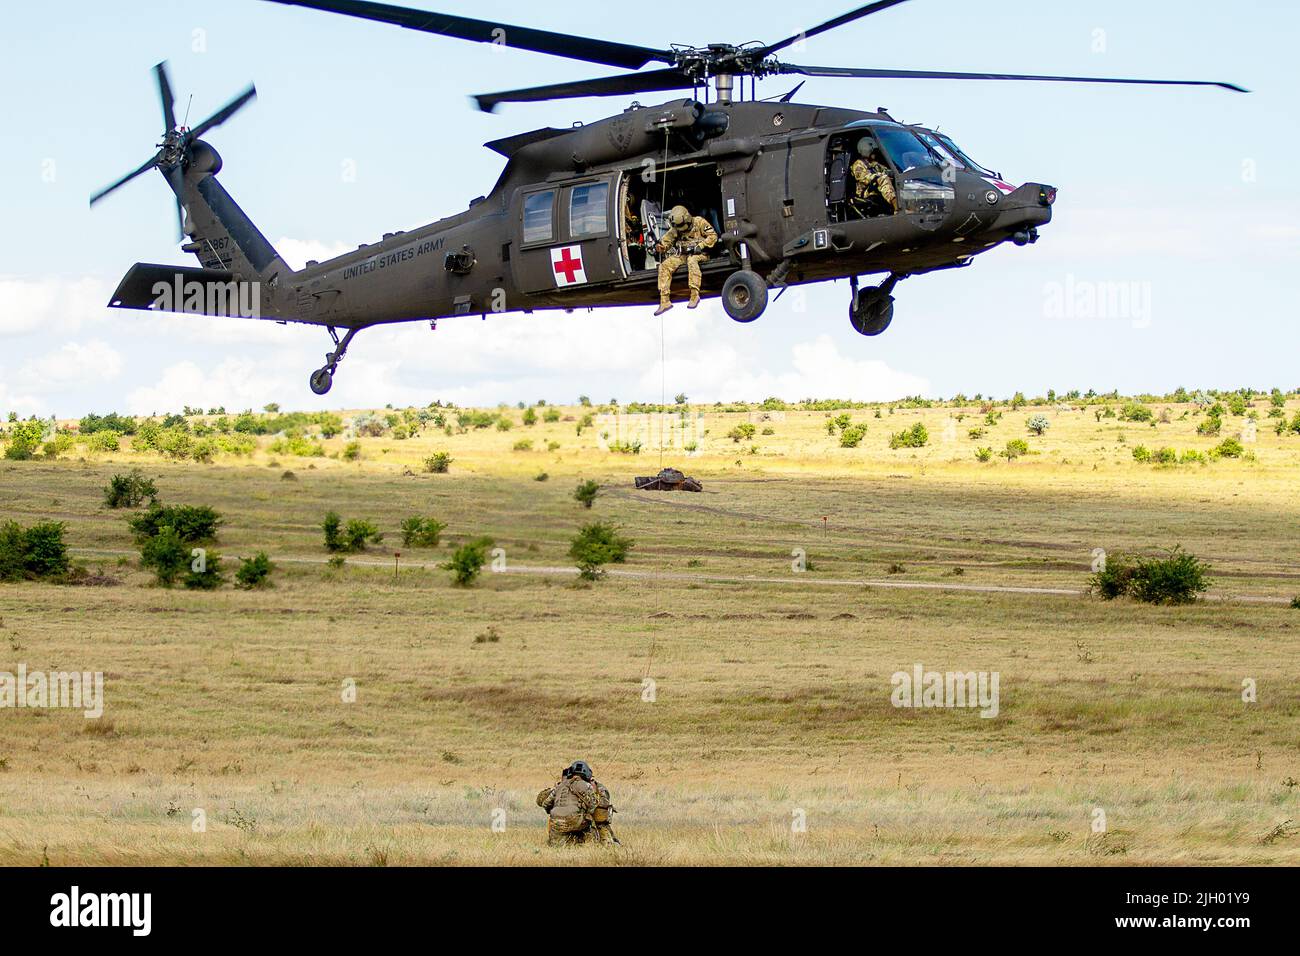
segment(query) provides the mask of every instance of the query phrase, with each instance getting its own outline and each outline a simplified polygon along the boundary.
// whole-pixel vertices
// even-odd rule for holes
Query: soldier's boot
[[[673,304],[667,296],[662,296],[660,300],[660,304],[657,310],[653,315],[657,317],[665,313],[673,308]]]
[[[696,309],[700,304],[700,294],[698,289],[692,289],[690,293],[690,299],[687,307],[692,310]]]

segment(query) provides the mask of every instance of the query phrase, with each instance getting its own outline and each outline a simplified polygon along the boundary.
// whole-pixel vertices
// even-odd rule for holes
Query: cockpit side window
[[[941,160],[928,146],[911,131],[893,127],[879,126],[872,131],[896,167],[903,172],[922,167],[940,164]]]

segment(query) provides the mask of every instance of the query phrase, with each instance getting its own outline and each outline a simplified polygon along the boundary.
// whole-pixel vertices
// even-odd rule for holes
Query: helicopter
[[[653,304],[658,301],[657,272],[670,209],[681,205],[711,224],[720,241],[702,267],[702,295],[720,298],[725,313],[739,323],[753,323],[788,286],[847,278],[851,288],[849,316],[853,329],[866,337],[882,334],[893,321],[895,286],[911,276],[971,266],[976,256],[1003,245],[1030,246],[1050,221],[1058,189],[1042,182],[1015,184],[976,162],[946,132],[894,119],[884,108],[871,111],[798,103],[793,99],[808,77],[887,78],[1202,86],[1249,92],[1225,82],[808,66],[784,62],[777,55],[805,40],[909,1],[872,2],[775,43],[680,45],[659,49],[360,0],[268,0],[453,38],[554,55],[625,70],[612,76],[474,96],[479,109],[492,113],[502,104],[673,91],[689,94],[655,106],[633,102],[619,114],[573,128],[532,130],[484,144],[506,160],[495,186],[461,212],[411,231],[396,232],[332,259],[293,270],[217,180],[223,159],[203,137],[256,97],[252,86],[194,128],[177,124],[167,64],[154,67],[165,128],[156,156],[90,198],[92,206],[139,175],[157,168],[175,194],[183,251],[197,256],[198,267],[138,263],[129,269],[111,297],[109,307],[237,316],[323,326],[334,344],[308,382],[315,394],[325,395],[356,333],[377,325],[475,315]],[[886,167],[894,202],[864,201],[851,174],[853,160],[868,153]],[[803,77],[798,86],[779,98],[757,99],[757,80],[777,76]],[[860,276],[885,276],[877,285],[859,286]]]

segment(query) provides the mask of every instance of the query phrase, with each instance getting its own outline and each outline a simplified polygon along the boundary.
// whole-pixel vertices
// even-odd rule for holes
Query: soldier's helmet
[[[669,220],[672,226],[676,228],[683,228],[689,225],[692,218],[688,209],[683,206],[680,205],[673,207],[669,214]]]
[[[572,763],[565,773],[570,776],[579,776],[586,781],[591,782],[593,775],[591,769],[585,761],[578,760]]]
[[[862,137],[857,144],[857,151],[861,157],[865,159],[870,158],[876,149],[875,141],[869,137]]]

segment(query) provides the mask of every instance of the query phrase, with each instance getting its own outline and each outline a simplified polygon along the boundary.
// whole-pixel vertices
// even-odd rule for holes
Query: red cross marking
[[[557,274],[564,273],[567,284],[575,282],[577,273],[582,270],[583,266],[580,257],[576,259],[572,258],[572,250],[567,247],[562,250],[560,259],[554,262],[554,270]]]

